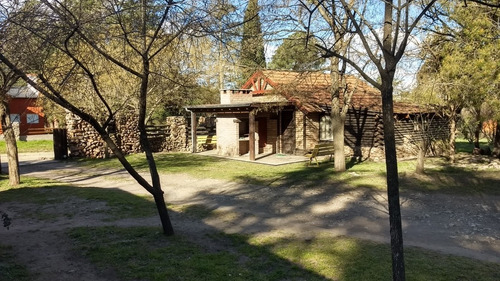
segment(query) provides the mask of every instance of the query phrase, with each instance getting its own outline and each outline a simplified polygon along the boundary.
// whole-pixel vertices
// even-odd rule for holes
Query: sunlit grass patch
[[[359,163],[348,163],[348,169],[344,172],[335,172],[333,161],[324,161],[318,166],[314,165],[308,166],[305,162],[279,166],[271,166],[187,153],[160,153],[155,155],[160,173],[182,173],[201,178],[219,179],[243,183],[274,187],[299,188],[313,188],[332,189],[339,191],[360,188],[366,188],[374,190],[383,190],[387,189],[385,162],[366,161]],[[442,158],[426,158],[425,176],[415,174],[416,160],[398,161],[398,168],[402,190],[430,192],[440,192],[460,194],[476,194],[480,193],[493,194],[500,194],[500,173],[495,170],[483,170],[479,171],[465,167],[452,166]],[[115,168],[120,165],[116,159],[106,160],[86,160],[81,163],[94,167],[103,168]],[[146,169],[146,162],[142,154],[127,156],[132,164],[140,169]]]
[[[198,233],[194,236],[203,235],[204,239],[198,240],[186,231],[173,237],[166,237],[161,234],[159,228],[136,227],[132,228],[101,227],[97,228],[78,228],[69,232],[79,251],[100,267],[115,270],[123,280],[344,280],[348,281],[369,280],[391,280],[391,271],[390,246],[351,238],[322,235],[308,239],[277,233],[270,235],[230,235],[219,232]],[[498,280],[500,272],[500,265],[413,248],[406,248],[406,264],[407,280],[425,281],[430,280]]]
[[[19,153],[38,152],[48,152],[53,151],[53,141],[51,140],[36,140],[24,141],[18,140],[17,143],[18,151]],[[0,140],[0,153],[5,155],[6,151],[6,144],[4,140]]]
[[[457,138],[455,142],[455,149],[457,153],[462,153],[460,152],[467,153],[472,153],[474,148],[474,144],[463,138]],[[479,143],[480,147],[483,147],[488,146],[488,141],[485,139],[481,139]]]
[[[166,237],[156,228],[127,228],[106,227],[102,228],[78,228],[71,231],[70,235],[74,240],[77,246],[77,250],[86,256],[100,267],[114,269],[122,280],[256,280],[325,280],[324,278],[303,270],[286,261],[274,258],[265,253],[255,259],[250,259],[238,250],[237,246],[232,245],[233,242],[213,236],[206,236],[200,244],[180,235],[172,237]],[[265,270],[255,270],[255,266],[262,268],[262,264],[266,265]],[[296,276],[300,278],[286,278],[289,276]],[[229,242],[231,244],[215,245]],[[273,263],[266,263],[269,259]]]

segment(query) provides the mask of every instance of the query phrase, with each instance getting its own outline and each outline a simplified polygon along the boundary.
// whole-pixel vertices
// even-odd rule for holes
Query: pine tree
[[[304,32],[296,32],[284,39],[282,44],[278,47],[269,67],[273,69],[302,70],[315,70],[320,68],[324,64],[325,60],[321,55],[315,45],[319,43],[314,37],[310,36],[308,43],[306,47],[306,38],[308,35]]]
[[[243,31],[241,44],[240,64],[242,68],[242,74],[245,79],[258,69],[264,68],[266,67],[264,46],[264,42],[259,14],[259,9],[258,0],[250,0],[246,9],[244,16]]]

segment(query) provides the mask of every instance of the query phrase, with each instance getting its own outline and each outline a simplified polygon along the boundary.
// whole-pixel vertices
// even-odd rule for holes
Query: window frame
[[[29,113],[31,114],[26,114],[26,120],[27,124],[39,124],[40,122],[40,116],[37,114],[33,114]],[[36,122],[33,121],[37,120],[36,121]],[[34,118],[36,119],[33,119]]]
[[[333,141],[333,132],[331,119],[331,115],[327,113],[320,115],[319,126],[319,140],[322,141]]]
[[[10,119],[11,123],[21,123],[21,118],[20,114],[10,114]]]

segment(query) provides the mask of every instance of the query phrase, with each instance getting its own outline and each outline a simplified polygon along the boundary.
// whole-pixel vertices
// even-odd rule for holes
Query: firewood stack
[[[77,116],[72,114],[67,114],[66,119],[68,139],[68,147],[70,152],[69,157],[76,157],[99,158],[104,158],[112,154],[100,136],[91,125],[81,119]],[[110,134],[112,138],[125,154],[136,153],[141,151],[136,118],[132,116],[128,116],[124,117],[117,117],[116,126],[116,130],[110,131]]]
[[[166,118],[166,124],[169,128],[169,134],[166,138],[163,151],[178,151],[180,152],[185,151],[189,151],[188,141],[189,139],[189,132],[186,118],[179,116],[172,116]]]
[[[112,134],[116,138],[118,142],[120,147],[125,154],[129,154],[141,152],[140,138],[140,134],[138,128],[138,118],[132,114],[127,116],[121,116],[117,117],[116,124],[116,133]]]
[[[91,125],[86,122],[82,121],[78,116],[71,114],[66,114],[66,122],[68,138],[68,147],[70,152],[69,155],[71,157],[79,157],[102,158],[104,157],[104,149],[103,143],[99,134],[95,131]]]
[[[93,127],[76,116],[68,113],[66,117],[68,136],[68,144],[70,152],[69,157],[105,158],[112,154]],[[157,126],[148,126],[148,138],[152,147],[153,152],[169,151],[170,152],[184,152],[190,150],[190,130],[188,122],[185,117],[179,116],[172,116],[165,119],[165,125]],[[117,116],[114,123],[109,129],[110,136],[125,154],[137,153],[142,151],[140,143],[140,135],[137,124],[137,117],[130,114],[123,116]]]

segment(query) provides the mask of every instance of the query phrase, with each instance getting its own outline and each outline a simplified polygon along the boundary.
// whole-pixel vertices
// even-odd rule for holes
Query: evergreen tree
[[[421,101],[441,104],[452,121],[450,135],[450,160],[454,161],[455,122],[458,117],[456,113],[462,108],[467,108],[468,114],[461,117],[468,117],[461,123],[472,130],[471,135],[479,149],[479,134],[484,117],[481,109],[486,102],[490,107],[497,108],[491,112],[498,112],[498,105],[500,97],[498,93],[498,89],[500,82],[500,63],[498,41],[499,35],[498,22],[498,11],[484,6],[471,4],[466,7],[459,3],[450,3],[450,7],[445,5],[446,11],[449,15],[449,22],[453,24],[439,26],[437,34],[429,37],[426,41],[426,45],[423,51],[425,62],[419,72],[418,79],[419,84],[415,95]],[[499,116],[488,116],[487,119],[500,119]]]
[[[283,40],[283,43],[278,47],[270,65],[270,68],[274,69],[301,70],[318,70],[325,61],[315,46],[318,42],[314,37],[310,37],[306,47],[306,32],[295,32],[287,38]]]
[[[259,9],[258,0],[250,0],[246,9],[244,16],[243,31],[241,44],[240,64],[242,68],[242,74],[245,79],[249,77],[256,69],[266,68],[264,45],[264,42],[259,14]]]

